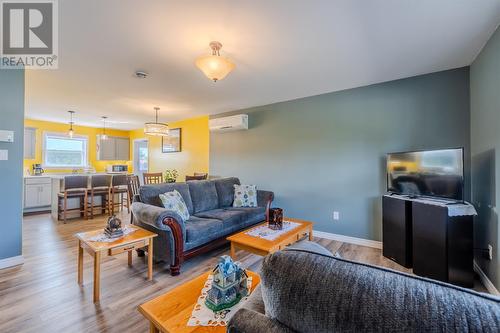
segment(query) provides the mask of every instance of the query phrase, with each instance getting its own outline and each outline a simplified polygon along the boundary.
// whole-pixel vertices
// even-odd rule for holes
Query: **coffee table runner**
[[[211,287],[213,280],[213,276],[211,273],[207,279],[199,297],[194,307],[190,318],[188,321],[187,326],[227,326],[227,324],[236,311],[241,307],[248,298],[249,295],[243,298],[235,305],[231,308],[216,312],[214,312],[205,305],[205,299]],[[249,291],[251,290],[252,282],[252,278],[250,275],[247,280],[247,286]]]
[[[289,221],[283,221],[283,228],[280,230],[275,230],[271,229],[266,225],[259,226],[252,229],[246,232],[246,234],[251,236],[260,238],[272,241],[284,234],[294,229],[301,224]]]

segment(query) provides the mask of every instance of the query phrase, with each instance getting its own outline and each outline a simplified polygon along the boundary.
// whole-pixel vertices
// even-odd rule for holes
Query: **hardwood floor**
[[[77,241],[73,235],[78,232],[88,231],[103,227],[106,221],[103,217],[85,221],[81,220],[70,221],[66,224],[54,222],[48,214],[25,217],[23,225],[23,255],[25,259],[24,265],[0,271],[0,332],[149,332],[148,322],[137,310],[138,305],[165,292],[171,288],[188,280],[210,269],[216,264],[218,256],[229,253],[229,246],[194,258],[183,264],[180,276],[173,277],[169,274],[168,265],[155,264],[153,281],[147,281],[147,258],[140,258],[134,255],[132,268],[127,265],[127,254],[110,257],[103,257],[101,268],[101,299],[99,304],[93,304],[92,276],[93,272],[92,258],[84,253],[84,284],[80,287],[77,282]],[[406,272],[411,271],[383,257],[380,250],[346,243],[315,238],[315,241],[348,259],[374,264]],[[260,270],[261,257],[240,251],[236,255],[244,266],[256,272]],[[123,213],[118,216],[125,222],[129,221],[129,214]]]

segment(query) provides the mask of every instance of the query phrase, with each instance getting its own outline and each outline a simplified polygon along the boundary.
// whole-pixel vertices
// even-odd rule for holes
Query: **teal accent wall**
[[[8,161],[0,161],[0,212],[1,216],[0,221],[1,228],[0,235],[0,260],[21,255],[22,251],[22,241],[21,237],[22,227],[23,171],[24,112],[24,70],[5,70],[0,70],[0,130],[10,130],[15,132],[14,141],[13,143],[0,142],[0,150],[8,150]]]
[[[287,216],[310,220],[316,223],[315,229],[322,231],[374,240],[381,240],[382,225],[381,198],[386,189],[386,152],[455,147],[465,147],[466,194],[470,195],[470,136],[469,67],[457,69],[290,101],[241,110],[216,116],[243,113],[249,113],[250,130],[224,133],[211,132],[210,153],[210,175],[239,176],[242,183],[256,184],[258,188],[273,190],[276,195],[275,206],[282,207]],[[340,220],[333,221],[333,211],[340,211]]]
[[[470,73],[471,109],[471,140],[472,162],[472,189],[473,201],[479,214],[475,222],[475,248],[486,248],[490,243],[493,247],[493,261],[485,260],[478,251],[476,255],[476,261],[496,287],[500,289],[500,259],[498,255],[499,245],[498,207],[500,207],[500,31],[498,28],[471,66]]]

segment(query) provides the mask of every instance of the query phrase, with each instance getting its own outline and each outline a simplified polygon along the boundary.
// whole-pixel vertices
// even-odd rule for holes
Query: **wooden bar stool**
[[[90,218],[93,219],[94,217],[94,211],[96,207],[94,205],[94,198],[97,196],[101,197],[101,206],[99,207],[101,210],[101,214],[105,214],[107,212],[111,215],[110,201],[111,203],[111,191],[112,175],[92,175],[90,183],[91,183],[90,194],[90,206],[86,206],[90,211]]]
[[[115,175],[112,177],[111,196],[111,214],[114,214],[115,209],[118,205],[118,210],[122,210],[124,201],[127,207],[128,213],[130,213],[130,199],[128,187],[128,175]],[[124,194],[126,195],[124,198]]]
[[[88,176],[66,176],[64,179],[64,188],[63,192],[58,193],[58,220],[60,220],[62,214],[62,218],[65,224],[66,223],[67,217],[67,213],[70,212],[77,211],[81,214],[83,213],[84,219],[87,219],[87,208],[86,206],[88,198]],[[68,209],[68,198],[80,198],[80,204],[79,208]]]
[[[145,185],[150,184],[158,184],[163,183],[163,174],[161,173],[144,173],[143,175],[144,179],[144,183]]]

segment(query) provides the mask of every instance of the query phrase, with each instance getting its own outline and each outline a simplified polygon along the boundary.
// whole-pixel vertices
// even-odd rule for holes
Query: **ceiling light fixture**
[[[220,56],[220,49],[222,48],[222,44],[217,41],[213,41],[209,44],[212,51],[212,55],[201,56],[196,60],[195,64],[207,77],[215,82],[219,81],[225,77],[235,68],[235,64],[228,59],[224,57]]]
[[[167,124],[158,122],[158,111],[161,109],[158,107],[154,107],[154,108],[156,115],[155,122],[151,122],[145,123],[144,128],[144,132],[146,135],[157,136],[168,136],[169,134],[169,128]]]
[[[102,116],[103,124],[103,128],[101,136],[102,141],[103,140],[107,140],[108,136],[106,134],[106,119],[109,117],[105,116]]]
[[[68,131],[68,134],[70,138],[73,138],[74,134],[73,125],[74,124],[73,120],[73,116],[75,112],[76,111],[69,111],[67,112],[70,113],[70,123],[69,121],[70,127]]]

